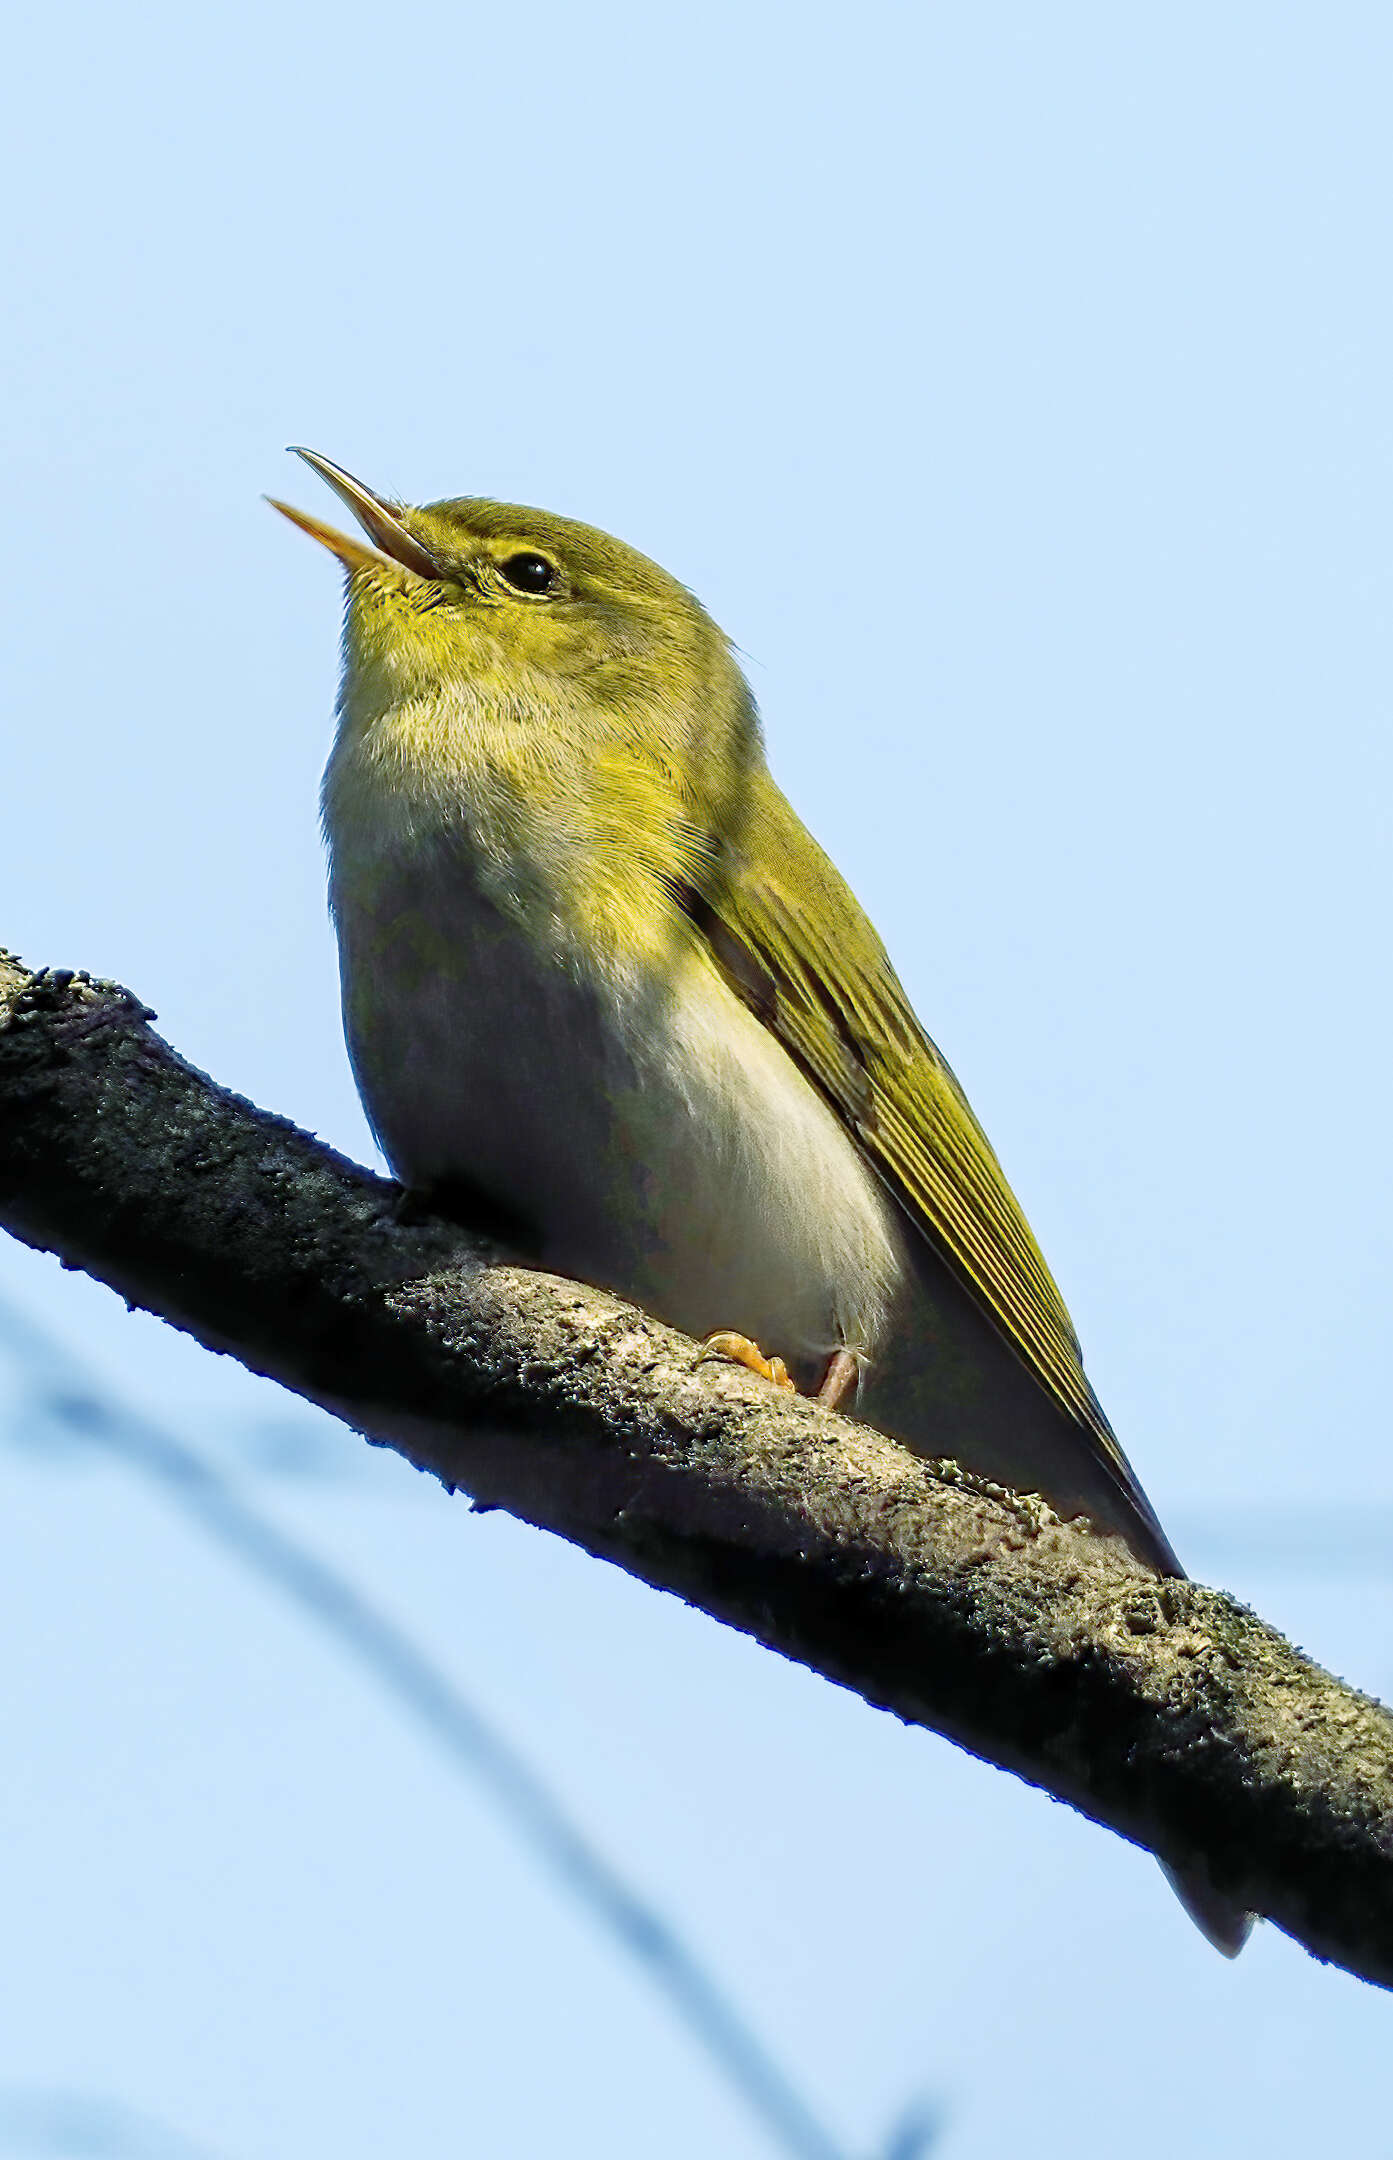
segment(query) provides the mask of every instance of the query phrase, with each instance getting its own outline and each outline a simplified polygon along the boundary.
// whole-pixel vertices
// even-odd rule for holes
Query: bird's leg
[[[701,1357],[723,1359],[738,1363],[757,1373],[785,1391],[796,1392],[796,1387],[783,1359],[777,1356],[766,1358],[753,1340],[735,1331],[721,1330],[706,1336]],[[859,1362],[854,1352],[841,1348],[832,1355],[814,1399],[833,1410],[843,1407],[854,1394],[859,1377]]]
[[[833,1353],[818,1391],[817,1400],[824,1406],[833,1410],[840,1409],[854,1395],[859,1377],[859,1361],[854,1353],[843,1348]]]
[[[391,1214],[394,1222],[403,1227],[415,1227],[429,1219],[432,1212],[430,1197],[426,1192],[398,1183],[391,1204]]]
[[[508,1252],[523,1259],[540,1260],[542,1243],[533,1225],[517,1212],[500,1203],[484,1186],[458,1174],[418,1187],[399,1184],[392,1205],[393,1219],[404,1227],[414,1227],[439,1215],[471,1232],[506,1248]]]
[[[782,1358],[776,1356],[766,1359],[755,1342],[738,1332],[718,1329],[704,1339],[701,1359],[718,1358],[741,1364],[765,1378],[782,1390],[796,1392],[795,1385]]]

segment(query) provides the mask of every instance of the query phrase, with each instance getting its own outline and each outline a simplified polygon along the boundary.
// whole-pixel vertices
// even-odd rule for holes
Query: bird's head
[[[555,514],[479,498],[445,500],[417,507],[380,497],[331,461],[303,449],[296,451],[350,507],[369,544],[346,535],[318,518],[274,499],[272,505],[337,556],[347,575],[344,707],[372,712],[407,700],[443,697],[525,727],[589,708],[603,709],[611,725],[652,728],[664,715],[683,732],[704,713],[708,725],[743,714],[752,726],[749,696],[725,638],[692,594],[653,561],[594,528]]]

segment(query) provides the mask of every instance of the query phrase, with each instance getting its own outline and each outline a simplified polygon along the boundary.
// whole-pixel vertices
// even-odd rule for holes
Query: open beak
[[[391,506],[336,464],[305,447],[289,446],[341,497],[375,546],[368,548],[325,522],[276,498],[266,498],[278,511],[335,555],[350,571],[402,567],[422,578],[438,581],[440,570],[432,555],[407,530]]]

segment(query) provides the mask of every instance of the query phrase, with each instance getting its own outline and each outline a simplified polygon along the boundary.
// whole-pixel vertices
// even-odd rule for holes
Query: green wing
[[[1135,1482],[1083,1371],[1079,1347],[1066,1307],[982,1130],[950,1068],[918,1022],[876,934],[848,888],[767,776],[760,776],[743,808],[743,829],[715,850],[688,903],[729,983],[773,1032],[833,1106],[911,1222],[960,1275],[1041,1384],[1072,1419],[1091,1433],[1130,1491]]]

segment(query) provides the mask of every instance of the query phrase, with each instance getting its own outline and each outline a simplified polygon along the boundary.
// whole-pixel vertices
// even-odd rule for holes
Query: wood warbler
[[[911,1446],[1082,1516],[1161,1575],[1180,1566],[1095,1397],[1061,1296],[962,1089],[914,1014],[871,923],[769,776],[753,699],[725,638],[692,595],[651,561],[593,528],[536,510],[469,498],[413,507],[381,498],[322,456],[298,451],[354,513],[369,546],[282,502],[274,505],[336,555],[348,573],[343,682],[322,799],[349,1052],[369,1120],[399,1180],[447,1205],[485,1209],[540,1265],[608,1288],[725,1353],[846,1407]],[[1203,1883],[1177,1885],[1206,1932],[1231,1955],[1247,1924]]]

